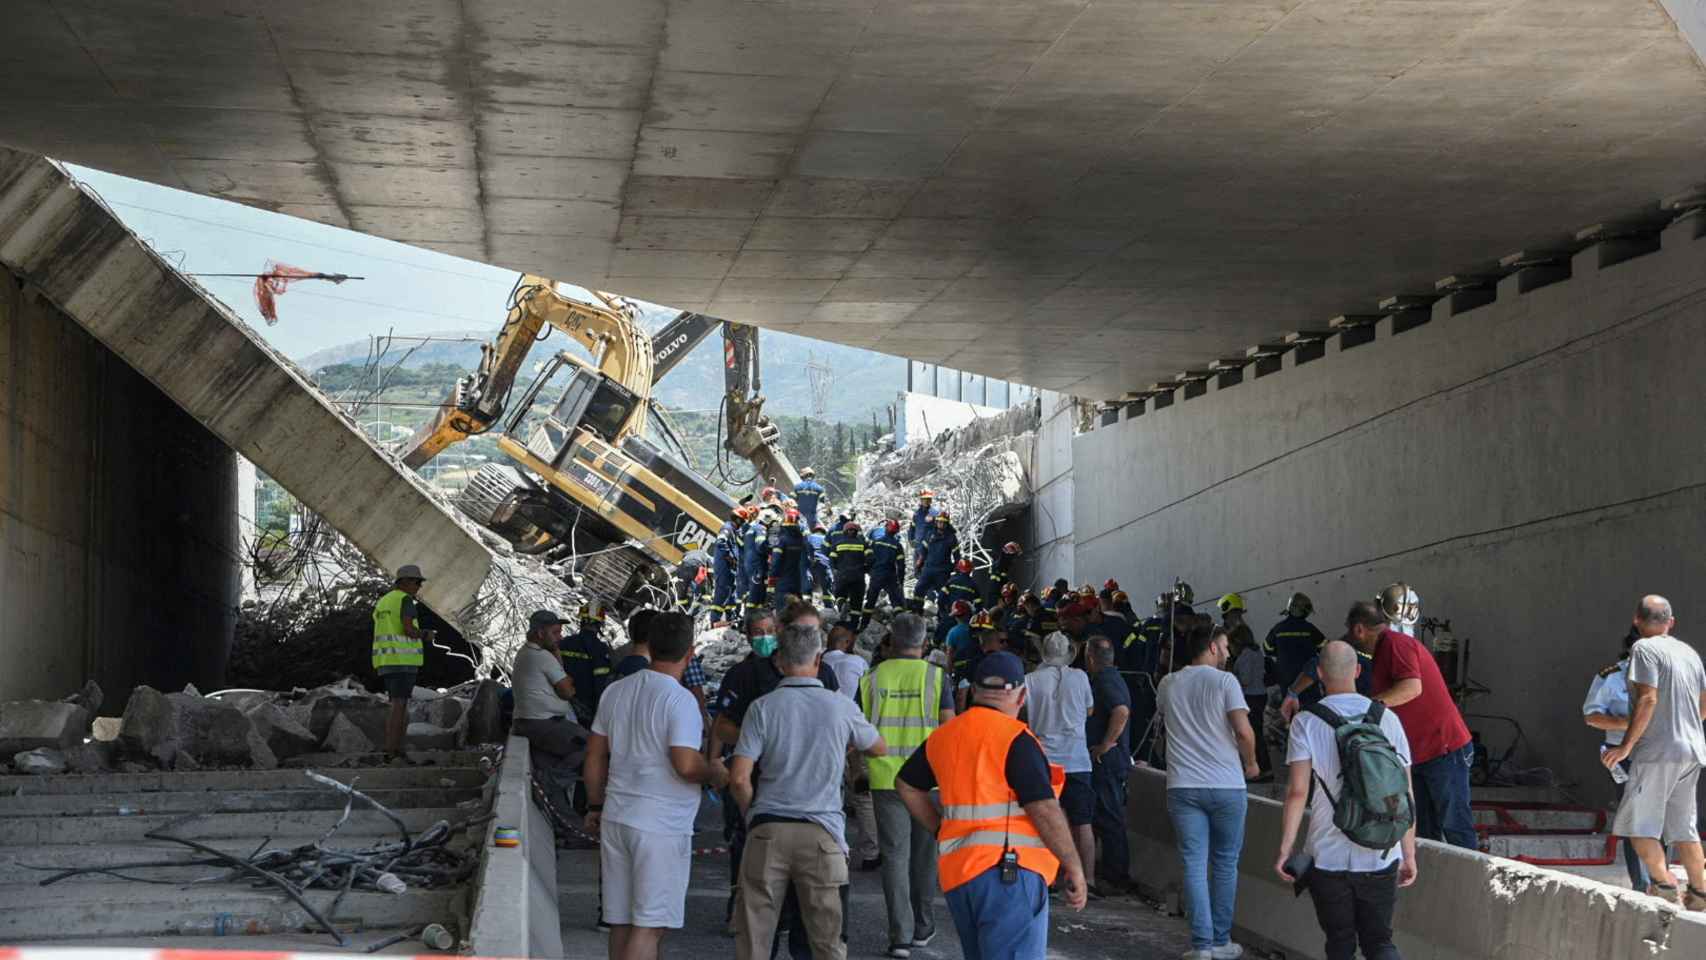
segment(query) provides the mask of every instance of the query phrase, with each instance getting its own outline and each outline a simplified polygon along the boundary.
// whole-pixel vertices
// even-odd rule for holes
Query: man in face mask
[[[747,657],[730,669],[724,678],[717,697],[717,716],[709,738],[710,761],[720,776],[727,776],[725,755],[739,739],[741,726],[752,702],[776,689],[784,676],[776,658],[779,630],[777,617],[767,609],[757,608],[748,614],[744,628],[752,650]],[[725,834],[729,843],[731,870],[731,889],[726,920],[732,923],[741,858],[747,834],[732,795],[725,795],[723,806],[725,813]],[[782,612],[782,620],[789,625],[799,623],[819,626],[822,622],[815,607],[804,603],[794,603]],[[827,690],[836,691],[839,686],[833,670],[820,664],[819,679]]]

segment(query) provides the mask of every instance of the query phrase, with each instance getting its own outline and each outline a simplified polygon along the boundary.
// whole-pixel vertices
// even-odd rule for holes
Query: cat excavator
[[[568,296],[549,278],[523,274],[510,295],[505,323],[490,343],[484,344],[478,369],[458,381],[443,408],[398,451],[402,463],[417,469],[454,443],[498,429],[497,446],[512,463],[483,465],[455,501],[463,512],[525,553],[568,565],[591,593],[624,609],[641,603],[651,590],[667,590],[668,571],[694,548],[706,546],[737,503],[710,481],[646,437],[653,386],[718,327],[725,339],[725,391],[721,413],[727,450],[755,464],[758,479],[790,491],[800,477],[779,446],[780,430],[763,412],[756,328],[684,311],[653,336],[645,331],[634,303],[618,296],[594,291],[594,303]],[[532,346],[555,329],[590,353],[590,360],[564,349],[539,365],[533,381],[514,397],[517,378]]]

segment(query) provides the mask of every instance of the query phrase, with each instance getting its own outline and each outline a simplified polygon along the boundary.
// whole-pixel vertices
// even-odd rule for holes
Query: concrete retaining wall
[[[1694,958],[1706,956],[1706,914],[1681,914],[1653,898],[1584,879],[1423,840],[1419,845],[1419,879],[1413,887],[1400,892],[1394,926],[1396,943],[1406,960],[1614,960],[1661,957]],[[1272,871],[1280,834],[1281,805],[1265,798],[1251,797],[1240,869],[1234,940],[1280,952],[1287,958],[1323,958],[1323,942],[1308,894],[1298,897]],[[1176,906],[1181,873],[1174,833],[1165,808],[1165,774],[1138,768],[1129,780],[1127,819],[1135,878],[1148,894]]]
[[[1033,500],[1030,512],[1032,531],[1025,550],[1032,574],[1032,583],[1023,585],[1039,589],[1062,577],[1074,584],[1074,534],[1073,407],[1067,395],[1045,391],[1040,394],[1041,422],[1034,447],[1030,474],[1033,485]]]
[[[0,149],[0,260],[226,444],[259,466],[385,568],[417,562],[430,576],[421,598],[449,620],[475,595],[489,571],[492,558],[475,534],[430,495],[422,481],[380,450],[234,315],[155,255],[95,199],[78,188],[58,165],[37,156]]]
[[[482,862],[477,878],[468,939],[474,955],[501,957],[558,957],[563,954],[557,893],[555,836],[548,821],[533,799],[530,782],[530,748],[525,737],[509,737],[497,780],[493,809],[497,816],[487,829]],[[523,842],[517,847],[502,848],[492,845],[493,835],[498,826],[519,826]]]
[[[154,386],[44,299],[27,293],[13,274],[0,267],[0,700],[64,697],[92,678],[106,690],[106,713],[117,714],[132,686],[143,682],[165,690],[221,682],[238,604],[239,539],[233,522],[237,477],[234,453]]]
[[[1595,671],[1615,658],[1638,596],[1663,592],[1676,604],[1686,638],[1706,607],[1706,556],[1692,536],[1706,521],[1706,429],[1699,415],[1700,386],[1706,375],[1706,225],[1698,214],[1666,229],[1661,250],[1637,255],[1638,240],[1608,240],[1573,255],[1565,279],[1522,292],[1522,273],[1501,281],[1495,302],[1452,315],[1448,300],[1433,304],[1431,322],[1395,335],[1386,320],[1373,340],[1348,348],[1336,337],[1317,360],[1286,354],[1284,368],[1191,398],[1077,436],[1072,445],[1076,579],[1118,578],[1136,598],[1153,595],[1179,574],[1207,601],[1228,590],[1245,595],[1258,636],[1275,621],[1289,591],[1304,590],[1315,598],[1317,624],[1334,636],[1349,603],[1401,578],[1416,587],[1427,615],[1450,618],[1458,636],[1471,638],[1470,674],[1493,692],[1470,702],[1471,724],[1496,754],[1516,741],[1513,718],[1527,737],[1518,763],[1553,767],[1589,801],[1609,800],[1611,784],[1595,761],[1596,735],[1580,723],[1579,703]]]

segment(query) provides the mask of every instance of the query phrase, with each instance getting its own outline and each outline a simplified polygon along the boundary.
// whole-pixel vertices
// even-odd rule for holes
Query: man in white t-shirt
[[[1056,630],[1042,640],[1042,664],[1026,678],[1028,725],[1041,743],[1049,763],[1062,765],[1066,778],[1059,800],[1071,830],[1087,878],[1095,876],[1095,838],[1092,824],[1095,807],[1092,767],[1085,729],[1095,701],[1087,673],[1069,666],[1075,654],[1069,636]],[[1092,886],[1091,895],[1099,898],[1101,893]]]
[[[1196,625],[1179,642],[1178,657],[1188,665],[1163,678],[1157,690],[1157,707],[1166,731],[1167,807],[1177,835],[1183,868],[1183,898],[1193,945],[1184,960],[1228,960],[1242,956],[1242,947],[1230,941],[1237,886],[1237,874],[1247,807],[1246,780],[1258,774],[1255,739],[1242,689],[1236,677],[1224,669],[1229,655],[1226,629]]]
[[[1392,940],[1392,920],[1397,888],[1410,886],[1417,877],[1416,834],[1413,823],[1398,846],[1383,852],[1355,844],[1334,825],[1334,810],[1327,791],[1316,788],[1311,799],[1311,779],[1318,776],[1334,796],[1343,796],[1343,781],[1335,732],[1327,722],[1304,710],[1292,720],[1287,757],[1290,778],[1283,810],[1282,833],[1275,868],[1282,880],[1296,882],[1287,864],[1307,803],[1309,824],[1306,849],[1313,863],[1305,877],[1326,941],[1326,960],[1351,960],[1360,945],[1364,960],[1401,960]],[[1321,648],[1318,669],[1326,694],[1319,705],[1348,720],[1364,718],[1373,701],[1355,691],[1360,667],[1355,650],[1342,641],[1332,641]],[[1378,721],[1381,730],[1407,769],[1411,763],[1410,745],[1396,713],[1386,709]]]
[[[694,642],[693,621],[683,613],[659,613],[649,627],[650,667],[613,683],[602,696],[588,747],[584,776],[589,800],[586,827],[600,836],[603,918],[611,926],[610,960],[656,960],[665,930],[682,927],[691,860],[693,824],[699,811],[700,785],[724,786],[727,775],[707,762],[701,750],[703,727],[698,703],[681,682]]]

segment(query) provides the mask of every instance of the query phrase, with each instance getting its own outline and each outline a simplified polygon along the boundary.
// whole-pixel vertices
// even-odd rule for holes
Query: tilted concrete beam
[[[306,382],[296,370],[211,295],[162,260],[56,163],[38,156],[0,148],[0,261],[232,447],[257,465],[381,565],[391,570],[405,563],[418,563],[430,577],[420,596],[433,609],[450,619],[474,597],[491,567],[491,554],[474,532],[431,495],[424,483],[377,447]]]

